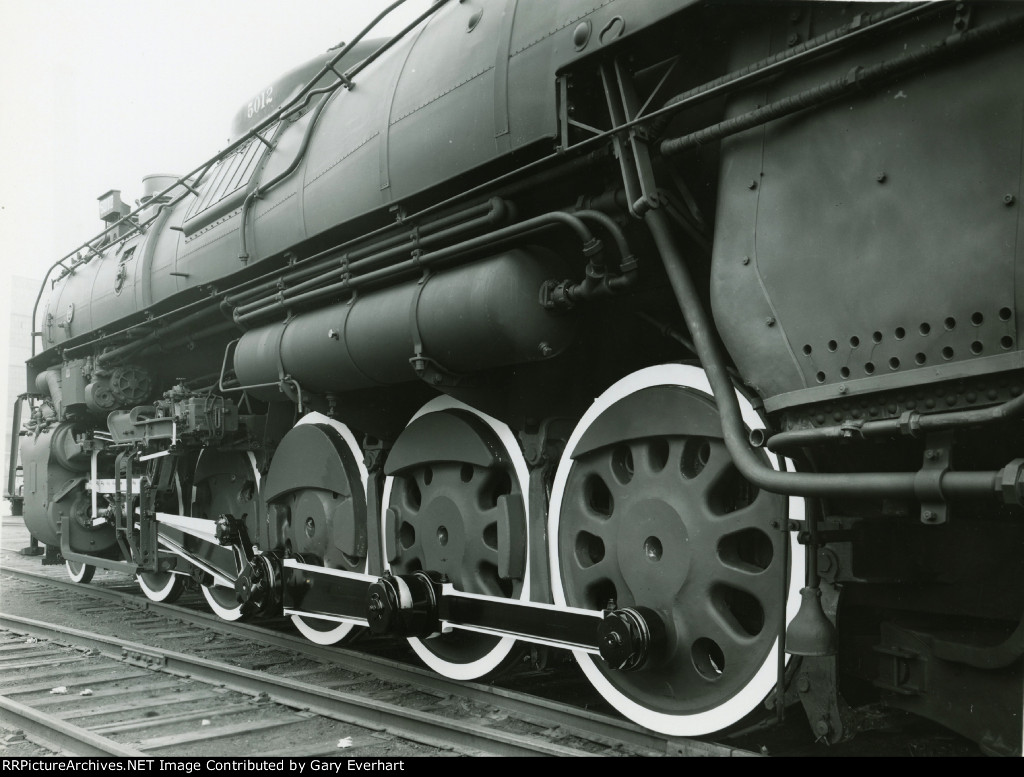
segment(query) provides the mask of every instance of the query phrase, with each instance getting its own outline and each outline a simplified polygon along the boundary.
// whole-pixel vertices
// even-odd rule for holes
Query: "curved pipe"
[[[239,258],[243,265],[247,263],[249,258],[246,241],[246,224],[249,210],[253,201],[288,178],[298,167],[305,155],[312,138],[313,131],[324,109],[330,100],[329,96],[320,102],[315,109],[306,128],[300,145],[293,159],[286,169],[266,183],[256,185],[246,197],[241,207],[239,230],[240,242]]]
[[[334,294],[348,292],[378,281],[388,279],[454,258],[461,254],[488,247],[510,238],[515,238],[543,227],[562,226],[569,228],[582,243],[584,254],[594,256],[604,250],[601,241],[595,238],[583,220],[572,214],[561,211],[552,211],[444,248],[385,267],[376,269],[290,298],[270,301],[266,304],[243,314],[236,313],[235,320],[240,324],[250,323],[274,311],[319,300]],[[376,257],[369,257],[348,265],[351,272],[379,263]]]
[[[977,472],[944,472],[938,481],[924,473],[817,473],[776,471],[765,463],[749,445],[739,408],[726,368],[724,354],[684,260],[676,245],[666,216],[655,208],[644,215],[664,264],[666,272],[702,365],[705,370],[720,413],[724,440],[737,468],[745,478],[760,488],[780,494],[821,497],[845,496],[859,498],[991,498],[1000,494],[1005,480],[1013,484],[1010,491],[1017,492],[1022,468],[1013,462],[1001,471]]]

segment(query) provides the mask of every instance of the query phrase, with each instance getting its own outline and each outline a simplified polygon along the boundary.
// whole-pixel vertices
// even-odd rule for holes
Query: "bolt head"
[[[620,647],[622,643],[622,637],[618,633],[612,632],[605,635],[604,640],[605,645],[610,648]]]
[[[748,182],[747,187],[748,189],[753,190],[757,188],[757,181],[753,179],[752,179]]]
[[[1003,198],[1004,204],[1008,206],[1012,205],[1015,201],[1015,196],[1012,194],[1006,194]]]

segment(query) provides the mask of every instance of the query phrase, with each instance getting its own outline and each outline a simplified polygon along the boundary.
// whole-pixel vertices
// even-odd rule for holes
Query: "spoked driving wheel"
[[[506,425],[451,398],[441,396],[424,406],[400,435],[388,459],[383,499],[383,529],[388,566],[396,576],[421,570],[442,574],[460,591],[514,599],[529,599],[527,523],[527,466],[512,432]],[[479,678],[503,667],[513,658],[514,639],[458,630],[426,639],[409,638],[410,646],[429,667],[448,678],[466,680]]]
[[[170,603],[176,602],[184,591],[187,577],[182,574],[177,574],[170,572],[143,572],[135,576],[136,580],[145,596],[152,601]],[[176,513],[180,515],[184,513],[185,507],[179,475],[175,474],[173,495],[169,500],[174,506]]]
[[[602,696],[627,717],[653,730],[681,737],[718,731],[740,720],[761,703],[776,681],[779,623],[796,614],[803,577],[803,556],[778,526],[788,518],[802,518],[803,501],[759,491],[738,473],[722,439],[719,415],[702,370],[684,365],[665,365],[636,372],[609,388],[586,413],[569,440],[555,476],[549,517],[550,559],[555,603],[594,609],[637,606],[654,609],[666,624],[666,647],[638,671],[614,670],[600,658],[579,651],[576,659]],[[748,402],[739,397],[747,426],[762,426]]]
[[[252,452],[222,451],[208,448],[201,453],[197,461],[194,479],[194,497],[191,508],[191,516],[210,520],[210,536],[214,535],[214,522],[220,514],[229,514],[237,518],[247,517],[251,535],[256,536],[253,529],[258,508],[260,475]],[[224,579],[200,587],[205,599],[213,612],[220,618],[230,621],[239,620],[246,614],[238,600],[233,586]],[[234,570],[235,564],[232,549],[204,541],[191,549],[217,569]],[[187,545],[191,545],[186,534],[184,540]]]
[[[356,437],[344,424],[314,412],[304,416],[282,440],[276,451],[267,476],[265,492],[268,505],[273,544],[284,547],[287,555],[300,558],[303,562],[351,572],[366,572],[367,524],[366,489],[368,475]],[[359,632],[353,624],[322,617],[291,615],[292,622],[303,636],[317,644],[326,645],[335,644]],[[341,594],[342,587],[324,579],[316,585],[324,588],[307,592],[305,601],[327,601]]]

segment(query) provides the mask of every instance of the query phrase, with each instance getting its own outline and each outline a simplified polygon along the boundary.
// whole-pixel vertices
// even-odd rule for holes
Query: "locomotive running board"
[[[370,626],[376,633],[403,636],[429,637],[459,629],[500,637],[509,637],[532,643],[600,655],[616,668],[637,668],[658,645],[664,632],[659,616],[648,610],[623,609],[612,611],[599,611],[461,592],[450,583],[433,584],[428,574],[378,577],[305,564],[295,559],[283,560],[283,598],[285,615]],[[390,590],[394,597],[383,597]]]

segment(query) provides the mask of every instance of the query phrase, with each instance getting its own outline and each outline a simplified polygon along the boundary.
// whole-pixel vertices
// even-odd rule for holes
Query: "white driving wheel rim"
[[[636,702],[610,683],[595,663],[599,660],[585,651],[573,651],[575,658],[589,680],[605,700],[631,720],[654,731],[671,736],[697,736],[721,730],[740,720],[761,704],[777,683],[779,641],[775,643],[758,671],[738,693],[712,709],[693,714],[675,715],[654,711]],[[557,469],[551,493],[548,527],[552,595],[556,604],[563,606],[567,604],[561,576],[557,542],[562,501],[573,460],[571,456],[583,435],[600,415],[618,401],[642,389],[658,386],[684,386],[712,396],[711,387],[703,370],[689,365],[666,364],[640,370],[621,379],[598,397],[584,415],[571,435]],[[805,577],[803,552],[794,533],[790,538],[790,577],[786,609],[787,624],[797,614],[800,602],[799,592]],[[751,429],[763,429],[764,425],[748,400],[736,392],[744,423]],[[790,520],[801,520],[804,516],[804,499],[791,496],[787,502]],[[778,457],[766,450],[774,468],[779,469]],[[787,469],[794,469],[787,459]]]
[[[498,668],[508,658],[516,643],[515,637],[503,637],[486,655],[474,661],[463,663],[443,660],[426,647],[423,640],[418,638],[409,638],[408,642],[414,651],[427,666],[437,673],[454,680],[473,680],[482,677]],[[518,480],[524,507],[524,515],[529,516],[528,468],[516,438],[508,426],[494,418],[444,394],[432,400],[412,416],[409,423],[426,414],[452,409],[469,412],[485,423],[498,438],[508,453]],[[530,577],[529,538],[527,534],[523,584],[518,600],[528,601],[530,597]],[[385,480],[382,497],[381,531],[383,537],[386,532],[385,518],[391,495],[394,477],[388,476]],[[392,569],[384,552],[386,570]]]
[[[368,486],[368,472],[364,463],[361,449],[355,437],[347,426],[318,412],[311,412],[301,418],[295,425],[308,424],[326,424],[336,430],[341,436],[356,462],[364,495]],[[348,637],[356,627],[355,623],[339,623],[333,628],[325,630],[316,629],[306,622],[303,616],[291,615],[291,621],[303,637],[318,645],[333,645]],[[365,565],[363,571],[367,571]]]

